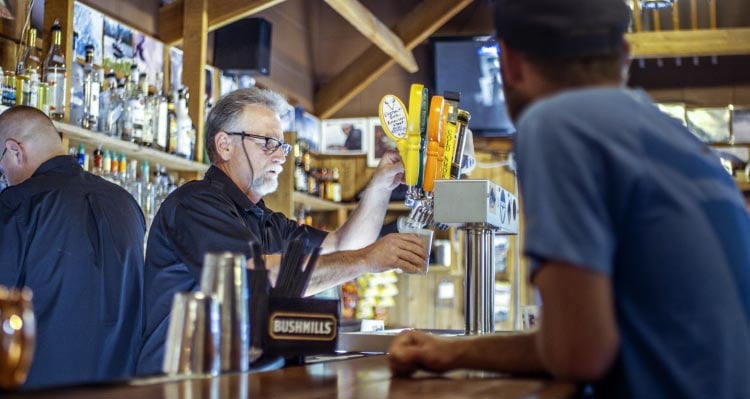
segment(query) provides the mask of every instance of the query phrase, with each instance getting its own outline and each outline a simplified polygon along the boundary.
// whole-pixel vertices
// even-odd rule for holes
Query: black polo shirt
[[[20,184],[9,187],[0,194],[0,284],[12,287],[29,287],[33,292],[33,304],[37,325],[37,334],[32,366],[25,387],[34,387],[126,378],[133,376],[141,339],[142,321],[144,217],[135,200],[123,189],[83,170],[70,156],[58,156],[43,163],[30,178]]]
[[[231,251],[251,256],[250,241],[259,242],[266,253],[280,253],[289,240],[307,238],[311,247],[319,246],[327,235],[325,231],[299,225],[282,214],[267,209],[262,200],[256,204],[252,203],[225,173],[212,165],[207,172],[203,180],[190,182],[177,189],[162,204],[151,227],[149,234],[146,257],[145,302],[146,313],[144,343],[138,362],[138,374],[143,375],[160,373],[163,361],[169,314],[175,292],[196,291],[199,287],[203,258],[206,252]]]

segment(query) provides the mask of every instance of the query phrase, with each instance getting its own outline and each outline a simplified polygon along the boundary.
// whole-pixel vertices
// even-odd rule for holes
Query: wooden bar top
[[[118,384],[70,387],[2,394],[5,399],[25,398],[128,399],[141,398],[152,399],[277,398],[294,399],[335,398],[339,399],[372,398],[436,399],[445,398],[516,398],[561,399],[572,398],[576,392],[575,384],[542,379],[507,377],[495,374],[480,372],[459,371],[443,375],[421,373],[412,378],[392,378],[386,356],[378,355],[345,360],[324,362],[260,373],[238,373],[213,377],[186,379],[138,379]]]

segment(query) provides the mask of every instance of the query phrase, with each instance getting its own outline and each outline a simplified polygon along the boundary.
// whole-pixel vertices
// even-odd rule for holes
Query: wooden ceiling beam
[[[259,12],[283,2],[285,0],[223,0],[219,1],[211,1],[207,8],[208,28],[208,32],[213,31],[231,23]],[[168,45],[176,45],[181,43],[183,38],[184,4],[185,0],[178,0],[173,3],[161,7],[159,11],[159,19],[158,23],[159,33],[159,38]]]
[[[642,32],[626,34],[626,39],[630,42],[632,58],[660,58],[725,55],[737,55],[750,54],[750,28],[726,28],[724,29],[686,30],[676,31]]]
[[[384,52],[389,55],[406,70],[411,73],[417,72],[419,70],[416,60],[410,50],[406,49],[401,39],[397,36],[363,5],[358,0],[325,0],[326,3],[348,21],[354,27]]]
[[[315,95],[315,113],[321,118],[329,118],[395,63],[395,60],[385,53],[376,45],[372,45],[326,84]],[[411,50],[426,39],[459,12],[472,3],[472,0],[424,0],[395,25],[392,30],[401,40],[407,49]]]

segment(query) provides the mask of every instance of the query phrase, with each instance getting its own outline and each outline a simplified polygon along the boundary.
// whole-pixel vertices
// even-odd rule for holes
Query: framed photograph
[[[182,80],[183,58],[183,51],[180,49],[174,47],[170,47],[169,51],[170,65],[170,86],[173,90],[177,90],[183,87]]]
[[[715,108],[689,108],[686,112],[687,125],[691,132],[704,142],[715,143],[722,143],[729,142],[730,136],[730,115],[728,107]]]
[[[77,36],[75,44],[75,56],[82,59],[85,59],[85,49],[86,45],[90,44],[94,46],[94,64],[98,65],[102,65],[103,51],[103,40],[104,16],[99,12],[78,2],[74,2],[74,31]]]
[[[733,108],[731,112],[731,125],[733,140],[734,144],[746,144],[750,143],[750,108]]]
[[[377,167],[384,152],[390,149],[396,149],[396,143],[388,137],[383,129],[380,119],[377,117],[367,118],[367,129],[366,133],[367,145],[367,167]]]
[[[343,118],[341,119],[328,119],[322,121],[322,135],[321,152],[328,153],[364,153],[367,149],[367,143],[364,137],[364,133],[367,129],[367,118]]]
[[[164,68],[164,44],[156,39],[136,31],[133,47],[134,47],[134,57],[139,68],[139,71],[147,73],[149,84],[155,87],[156,83],[156,76],[158,72],[163,72]]]
[[[295,126],[297,133],[297,139],[304,142],[309,150],[315,152],[319,152],[321,147],[321,123],[319,119],[313,115],[306,112],[302,106],[297,106],[294,108],[295,114]]]
[[[102,65],[105,71],[114,70],[117,76],[124,76],[129,74],[133,56],[133,30],[111,18],[105,17],[104,22],[103,51],[103,61]]]

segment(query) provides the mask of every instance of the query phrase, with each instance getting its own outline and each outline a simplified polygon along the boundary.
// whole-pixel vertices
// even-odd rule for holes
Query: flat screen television
[[[499,68],[499,45],[489,36],[461,36],[459,37],[438,37],[432,39],[434,59],[435,85],[435,93],[442,95],[446,91],[460,92],[461,96],[459,107],[469,112],[471,116],[469,127],[476,136],[506,136],[516,132],[505,106],[505,98],[502,88],[502,81]]]

